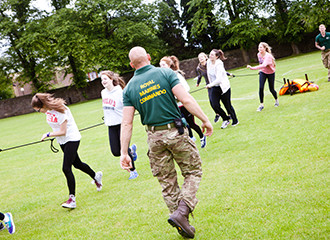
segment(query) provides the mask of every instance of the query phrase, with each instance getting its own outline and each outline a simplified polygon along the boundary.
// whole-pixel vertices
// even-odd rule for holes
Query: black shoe
[[[214,122],[217,123],[219,121],[220,115],[217,114],[215,117]]]

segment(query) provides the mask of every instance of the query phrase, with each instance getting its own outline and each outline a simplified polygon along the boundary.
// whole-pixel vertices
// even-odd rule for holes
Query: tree
[[[218,48],[220,43],[219,32],[217,26],[217,21],[215,16],[212,11],[214,10],[214,4],[207,0],[194,1],[186,0],[181,0],[181,4],[183,11],[181,16],[182,22],[182,26],[185,27],[187,32],[188,46],[193,47],[200,48],[201,50],[209,52],[212,48]]]
[[[159,9],[158,18],[158,31],[157,36],[166,43],[167,53],[175,53],[179,58],[183,53],[184,48],[185,44],[185,41],[183,37],[183,33],[181,28],[181,22],[180,15],[178,10],[178,6],[175,0],[163,0],[157,4]]]
[[[19,73],[18,80],[24,82],[31,82],[34,87],[37,91],[41,91],[45,90],[45,84],[43,80],[38,77],[40,62],[34,51],[29,38],[33,32],[29,32],[30,30],[28,26],[32,16],[37,17],[40,12],[30,8],[30,0],[3,0],[0,6],[0,38],[9,41],[9,48],[5,53],[11,60],[11,72]]]
[[[5,61],[8,59],[4,58],[0,58],[0,100],[10,98],[14,96],[12,88],[12,84],[13,84],[9,76],[10,76],[7,66],[11,64]]]
[[[246,50],[258,42],[261,38],[263,36],[267,34],[267,29],[263,27],[261,19],[258,15],[258,4],[257,0],[221,0],[215,1],[214,9],[210,9],[206,11],[201,7],[202,0],[191,0],[190,4],[195,7],[200,7],[193,20],[193,32],[199,32],[207,29],[208,23],[207,25],[208,12],[215,12],[218,17],[217,25],[218,23],[219,38],[223,40],[218,43],[218,47],[230,49],[230,48],[237,47],[241,48],[245,63],[249,62],[249,58]]]

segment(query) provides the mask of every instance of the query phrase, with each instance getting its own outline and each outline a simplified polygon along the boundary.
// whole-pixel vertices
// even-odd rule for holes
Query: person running
[[[227,127],[230,123],[230,119],[232,119],[232,126],[236,126],[240,123],[237,118],[236,113],[231,103],[231,94],[230,83],[222,61],[226,59],[223,52],[217,49],[213,49],[210,53],[207,62],[207,73],[210,83],[205,86],[211,89],[211,105],[215,112],[220,115],[223,120],[221,127],[223,129]],[[221,107],[220,100],[224,105],[228,114],[228,116],[225,112]]]
[[[316,36],[315,41],[315,47],[322,51],[321,56],[324,67],[328,69],[328,82],[330,82],[330,32],[326,32],[326,28],[324,24],[320,24],[322,25],[319,25],[319,29],[320,33]]]
[[[190,138],[192,138],[195,142],[195,138],[191,130],[192,129],[198,134],[200,138],[201,148],[204,148],[206,145],[206,137],[201,130],[199,126],[195,123],[194,117],[195,116],[188,112],[187,110],[179,100],[178,104],[180,111],[182,115],[186,120],[188,124],[188,129]],[[187,92],[189,92],[190,88],[187,82],[184,77],[184,73],[180,70],[179,65],[179,61],[177,57],[175,56],[169,56],[171,57],[165,56],[167,57],[163,57],[160,61],[160,66],[164,68],[170,68],[176,73],[178,78],[179,78],[180,82],[183,86]]]
[[[13,219],[12,214],[8,212],[9,213],[4,213],[0,212],[0,221],[2,221],[6,224],[4,226],[2,222],[0,222],[0,231],[4,230],[6,227],[7,229],[10,234],[14,234],[15,232],[15,225]]]
[[[32,97],[31,106],[38,112],[45,113],[47,122],[53,130],[52,132],[44,133],[42,136],[41,141],[50,137],[56,137],[57,140],[64,154],[62,170],[66,178],[69,191],[69,199],[61,205],[65,208],[76,208],[76,200],[75,193],[76,187],[74,175],[72,171],[72,166],[89,175],[93,179],[92,183],[96,185],[98,191],[102,190],[102,172],[100,171],[96,173],[90,168],[90,166],[80,160],[78,153],[78,149],[80,142],[81,136],[77,126],[69,108],[65,104],[65,100],[59,98],[55,98],[52,94],[44,93],[37,93]]]
[[[258,113],[264,109],[264,87],[266,80],[267,79],[268,79],[268,83],[269,89],[273,96],[275,100],[275,102],[274,106],[277,107],[279,106],[279,101],[277,95],[277,93],[274,88],[275,80],[275,59],[272,54],[271,49],[271,48],[268,44],[264,42],[260,42],[258,48],[259,53],[258,51],[257,57],[259,62],[259,66],[251,67],[251,65],[247,65],[247,69],[248,68],[252,70],[259,70],[259,96],[260,104],[258,108],[257,109]]]
[[[185,90],[177,76],[172,70],[165,68],[156,68],[150,64],[150,55],[141,47],[133,47],[129,53],[130,65],[136,69],[134,75],[125,88],[123,94],[124,103],[122,127],[121,130],[121,151],[120,164],[122,169],[126,170],[131,168],[131,161],[127,150],[132,134],[134,114],[135,110],[139,112],[142,125],[146,125],[149,149],[148,155],[153,176],[157,178],[162,188],[162,195],[170,213],[168,221],[183,237],[194,238],[195,234],[195,228],[189,224],[189,215],[195,208],[198,201],[196,195],[202,175],[201,159],[196,144],[188,137],[188,131],[182,123],[181,116],[175,97],[182,102],[189,112],[193,114],[202,121],[202,129],[206,131],[205,136],[211,136],[213,131],[213,127],[194,98]],[[175,168],[175,161],[180,168],[184,181],[182,187],[179,186],[177,178],[177,172]]]
[[[117,157],[120,156],[120,133],[122,117],[123,103],[123,88],[125,87],[125,83],[123,79],[118,74],[111,71],[106,70],[101,72],[101,78],[102,84],[104,88],[101,92],[102,100],[104,115],[104,122],[108,127],[108,132],[110,148],[113,155]],[[132,167],[129,171],[130,173],[129,180],[137,178],[138,174],[135,168],[134,162],[137,158],[136,146],[137,145],[133,144],[128,152],[131,158]]]

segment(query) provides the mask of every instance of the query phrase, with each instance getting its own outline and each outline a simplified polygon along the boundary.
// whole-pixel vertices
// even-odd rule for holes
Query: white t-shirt
[[[119,86],[116,86],[110,91],[106,88],[101,91],[102,100],[104,115],[104,121],[105,125],[110,126],[121,124],[122,120],[123,113],[123,92],[122,88],[118,85]]]
[[[54,110],[50,110],[46,112],[46,120],[54,132],[60,131],[60,127],[62,123],[66,120],[67,120],[67,128],[66,135],[64,136],[60,136],[56,137],[57,140],[60,145],[62,145],[70,141],[78,141],[81,139],[81,135],[69,108],[65,106],[66,109],[64,113],[60,113],[60,112]]]
[[[190,87],[187,82],[183,75],[176,71],[175,72],[177,76],[180,81],[180,82],[183,86],[186,91],[188,92],[190,91]],[[180,108],[183,104],[180,102],[177,103]]]

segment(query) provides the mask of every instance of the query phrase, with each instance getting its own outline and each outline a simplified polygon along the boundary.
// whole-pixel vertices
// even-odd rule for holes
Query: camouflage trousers
[[[156,131],[148,131],[148,142],[149,148],[148,155],[153,176],[157,178],[162,188],[162,195],[171,215],[178,207],[179,200],[184,200],[191,210],[193,211],[198,201],[196,195],[202,176],[201,159],[196,144],[192,141],[188,135],[188,131],[185,127],[185,133],[180,136],[176,127],[171,129]],[[177,174],[174,161],[176,162],[180,169],[184,180],[182,187],[180,188],[178,183]]]
[[[328,68],[328,80],[330,80],[330,50],[326,50],[328,51],[322,51],[321,56],[323,64],[325,68]]]

